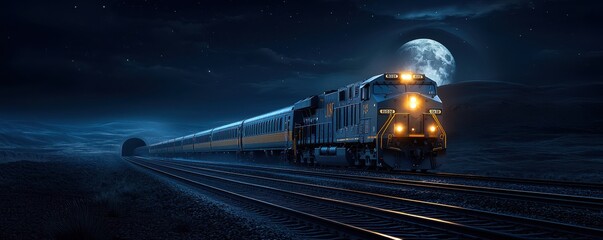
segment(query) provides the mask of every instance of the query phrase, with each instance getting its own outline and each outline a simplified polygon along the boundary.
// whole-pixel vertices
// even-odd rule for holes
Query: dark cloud
[[[517,5],[520,1],[516,0],[481,1],[477,0],[465,0],[461,1],[422,1],[410,3],[406,1],[382,1],[358,2],[359,7],[379,14],[391,16],[397,19],[404,20],[443,20],[447,18],[477,18],[482,17],[493,12],[506,10]]]

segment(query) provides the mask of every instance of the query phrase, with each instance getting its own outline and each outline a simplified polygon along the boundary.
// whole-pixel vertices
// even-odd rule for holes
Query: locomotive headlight
[[[410,109],[414,109],[413,110],[417,108],[418,106],[418,101],[416,97],[414,96],[413,96],[409,98],[409,105]]]
[[[395,124],[395,129],[396,133],[402,133],[404,129],[403,125],[401,124]]]
[[[401,75],[401,79],[404,81],[408,81],[412,80],[412,74],[408,73],[404,73]]]
[[[433,133],[434,132],[437,130],[437,127],[433,125],[432,124],[429,128],[429,131]]]

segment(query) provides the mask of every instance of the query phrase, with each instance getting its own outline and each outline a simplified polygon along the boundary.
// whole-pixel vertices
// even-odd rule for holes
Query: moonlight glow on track
[[[411,71],[424,74],[431,79],[437,82],[439,86],[452,83],[456,65],[454,58],[449,50],[445,46],[438,42],[430,39],[416,39],[406,43],[398,49],[397,53],[401,59],[401,70],[411,70]]]

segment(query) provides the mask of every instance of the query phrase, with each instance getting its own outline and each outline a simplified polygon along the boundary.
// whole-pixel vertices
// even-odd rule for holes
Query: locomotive
[[[299,101],[290,106],[265,114],[186,136],[172,139],[146,146],[141,146],[134,149],[134,155],[146,155],[168,157],[201,157],[210,154],[229,154],[238,158],[253,160],[259,158],[303,164],[353,166],[371,168],[417,170],[425,171],[436,168],[441,164],[435,159],[445,153],[447,145],[447,136],[442,124],[442,102],[437,93],[437,84],[423,74],[405,72],[401,73],[387,73],[374,76],[364,81],[353,83],[335,90],[326,91]]]

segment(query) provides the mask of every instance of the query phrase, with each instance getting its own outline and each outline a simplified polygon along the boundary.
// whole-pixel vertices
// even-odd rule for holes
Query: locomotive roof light
[[[400,80],[403,82],[408,82],[414,80],[418,81],[425,80],[425,75],[423,74],[419,74],[411,72],[404,72],[400,73],[385,73],[384,76],[385,80]]]
[[[409,81],[413,79],[413,74],[409,73],[405,73],[401,74],[401,79],[404,81]]]

